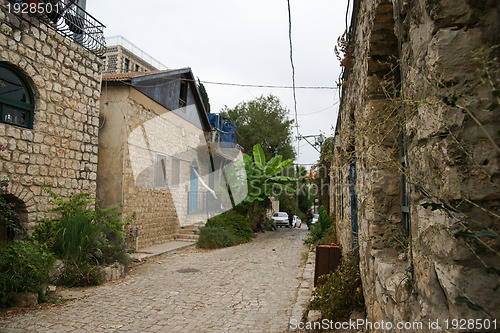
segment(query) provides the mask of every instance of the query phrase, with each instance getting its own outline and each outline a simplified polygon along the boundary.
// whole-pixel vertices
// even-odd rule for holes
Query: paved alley
[[[306,249],[303,240],[307,234],[307,228],[300,229],[279,229],[275,232],[260,234],[253,242],[230,248],[210,251],[193,250],[163,258],[153,260],[139,267],[123,281],[85,290],[88,296],[51,309],[29,312],[19,317],[5,318],[0,319],[0,332],[215,332],[286,332],[302,275],[301,258]]]

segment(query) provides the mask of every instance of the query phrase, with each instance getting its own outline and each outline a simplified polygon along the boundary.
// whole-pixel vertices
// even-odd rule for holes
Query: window
[[[179,108],[185,107],[187,104],[187,95],[188,89],[187,82],[185,81],[181,81],[180,87],[179,104]]]
[[[140,70],[139,64],[138,66],[136,63],[135,68],[135,72],[139,72]]]
[[[127,72],[129,72],[130,64],[130,60],[126,58],[125,57],[124,64],[124,70],[125,74]]]
[[[172,170],[171,184],[171,188],[178,189],[180,184],[180,174],[181,160],[177,158],[172,158],[171,164],[172,166]]]
[[[0,121],[6,123],[29,128],[33,128],[34,100],[34,96],[26,78],[13,67],[4,62],[0,62]]]
[[[162,154],[157,153],[156,155],[155,172],[155,188],[166,188],[166,168],[167,156]]]

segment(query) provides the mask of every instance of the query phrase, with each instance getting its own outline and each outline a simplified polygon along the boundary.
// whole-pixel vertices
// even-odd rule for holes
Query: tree
[[[293,159],[282,160],[282,155],[277,155],[266,162],[266,159],[262,147],[257,143],[253,148],[253,158],[248,155],[243,155],[243,161],[246,173],[246,185],[248,189],[248,193],[243,201],[243,206],[247,213],[247,217],[254,229],[257,222],[256,220],[258,212],[269,197],[276,195],[276,191],[280,193],[284,190],[292,192],[295,190],[287,185],[295,182],[299,179],[286,176],[282,173],[293,163]],[[235,179],[240,176],[237,174],[230,176]]]
[[[210,113],[210,104],[208,94],[202,82],[201,82],[198,77],[198,89],[200,93],[200,95],[206,111],[208,113]]]
[[[293,120],[287,119],[288,110],[284,107],[276,96],[272,95],[264,96],[263,95],[253,100],[240,103],[234,108],[230,110],[226,105],[221,111],[222,114],[230,118],[237,126],[237,131],[240,138],[239,143],[247,152],[251,152],[255,144],[260,144],[264,152],[266,161],[277,155],[281,155],[283,159],[295,158],[295,153],[291,144]]]

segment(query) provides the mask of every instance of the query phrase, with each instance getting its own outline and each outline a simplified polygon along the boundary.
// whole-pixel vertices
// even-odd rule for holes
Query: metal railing
[[[103,55],[106,49],[106,44],[104,36],[104,30],[105,26],[82,8],[71,1],[66,2],[61,0],[9,0],[2,9],[8,12],[17,15],[26,22],[30,20],[25,16],[34,16],[49,27],[64,36],[72,40],[87,50],[99,56]]]
[[[131,42],[122,36],[118,35],[116,36],[106,37],[106,42],[108,46],[119,45],[125,48],[137,56],[144,60],[154,67],[160,70],[164,70],[168,67],[148,54]]]

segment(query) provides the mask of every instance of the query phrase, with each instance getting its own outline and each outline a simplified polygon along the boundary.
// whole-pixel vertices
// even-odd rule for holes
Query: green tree
[[[208,113],[210,113],[210,104],[208,94],[202,82],[201,82],[198,77],[198,89],[203,103],[206,111]]]
[[[281,155],[283,159],[295,158],[295,153],[291,144],[293,120],[287,119],[288,110],[284,107],[276,96],[270,95],[266,96],[261,96],[253,100],[241,103],[232,109],[225,106],[220,113],[230,118],[237,126],[237,131],[241,140],[239,144],[249,153],[256,144],[260,144],[264,152],[266,161],[277,155]]]
[[[248,193],[243,202],[248,206],[248,217],[251,222],[253,227],[255,226],[255,219],[260,207],[260,203],[264,202],[278,190],[281,192],[284,190],[295,191],[287,185],[297,181],[297,178],[289,177],[282,174],[293,162],[292,158],[282,161],[282,155],[276,155],[267,162],[262,147],[257,143],[253,148],[253,158],[245,154],[243,159],[247,178]]]

